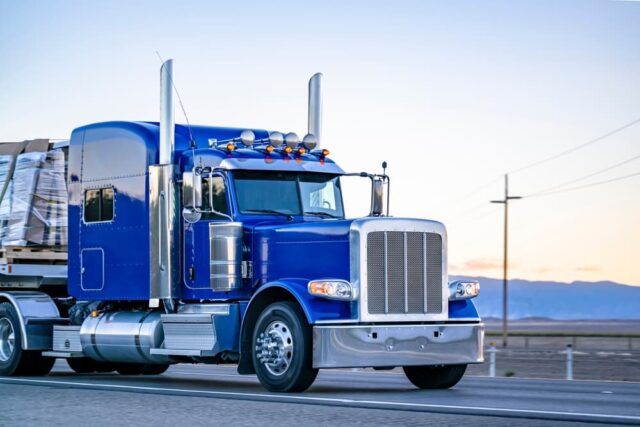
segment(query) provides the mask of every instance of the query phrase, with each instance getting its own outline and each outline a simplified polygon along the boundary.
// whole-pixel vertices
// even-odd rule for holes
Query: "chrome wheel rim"
[[[287,324],[281,321],[274,321],[269,324],[256,340],[256,354],[259,360],[270,374],[276,376],[284,375],[290,367],[294,352],[294,343],[290,328]]]
[[[8,361],[11,357],[13,353],[15,344],[15,332],[12,324],[10,320],[6,318],[0,318],[0,361],[4,362]]]

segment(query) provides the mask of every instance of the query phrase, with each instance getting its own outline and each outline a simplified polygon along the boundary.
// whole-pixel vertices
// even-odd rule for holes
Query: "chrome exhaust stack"
[[[173,60],[169,59],[162,64],[160,72],[160,106],[159,139],[159,165],[165,165],[172,164],[174,147],[175,133],[174,108],[173,101]]]
[[[150,246],[150,291],[149,302],[151,307],[158,307],[161,299],[167,312],[175,312],[179,290],[179,258],[178,254],[179,230],[179,190],[176,184],[174,165],[175,124],[174,119],[173,90],[173,60],[170,59],[163,63],[160,72],[160,112],[158,157],[160,164],[149,166],[149,224]]]
[[[321,82],[322,74],[320,73],[315,73],[309,81],[308,110],[308,133],[316,137],[317,145],[313,148],[319,148],[321,144],[322,108]]]

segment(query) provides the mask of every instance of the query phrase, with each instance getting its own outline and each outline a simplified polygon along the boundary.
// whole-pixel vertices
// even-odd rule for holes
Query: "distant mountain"
[[[570,283],[533,281],[515,279],[509,281],[509,294],[508,317],[512,319],[519,319],[535,317],[542,317],[561,320],[596,319],[640,319],[640,286],[625,285],[607,281],[601,282],[574,282]],[[477,279],[481,285],[480,295],[474,300],[482,317],[502,317],[502,280],[482,277],[450,276],[450,280],[459,279]]]

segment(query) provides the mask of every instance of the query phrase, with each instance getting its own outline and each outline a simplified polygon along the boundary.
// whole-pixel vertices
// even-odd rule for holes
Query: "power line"
[[[527,195],[524,197],[531,197],[541,195],[552,192],[556,190],[598,175],[624,165],[633,161],[640,159],[640,155],[638,155],[633,157],[605,168],[589,174],[548,188]]]
[[[640,118],[638,118],[624,125],[598,137],[573,147],[569,149],[552,156],[544,158],[524,166],[518,169],[511,171],[510,174],[517,173],[540,165],[564,156],[586,147],[600,141],[624,130],[640,122]]]
[[[481,185],[480,185],[467,193],[463,196],[458,199],[456,199],[460,201],[468,199],[476,194],[482,190],[483,190],[499,180],[503,179],[503,175],[498,175],[489,181]]]
[[[640,172],[634,173],[606,180],[574,187],[572,187],[555,191],[538,194],[531,195],[526,197],[539,197],[574,191],[588,188],[601,185],[618,181],[626,179],[637,176],[640,176]]]

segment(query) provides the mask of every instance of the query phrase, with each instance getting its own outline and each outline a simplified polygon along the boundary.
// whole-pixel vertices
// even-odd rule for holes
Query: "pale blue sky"
[[[489,1],[308,2],[114,1],[0,1],[0,141],[40,137],[66,138],[74,127],[91,122],[116,119],[157,120],[159,51],[165,58],[174,57],[176,80],[192,123],[266,128],[306,133],[306,81],[316,70],[324,73],[324,144],[346,170],[379,170],[380,160],[388,160],[393,181],[392,214],[438,219],[448,225],[450,258],[453,273],[499,276],[502,246],[501,209],[486,200],[502,196],[500,175],[596,137],[640,117],[640,2],[594,1]],[[572,281],[609,279],[640,285],[640,176],[601,187],[514,202],[511,217],[511,277]],[[640,124],[573,154],[512,176],[512,191],[524,195],[579,177],[640,154]],[[640,159],[581,183],[587,183],[640,171]],[[366,197],[354,196],[346,204],[367,205]],[[480,191],[471,191],[492,180]]]

